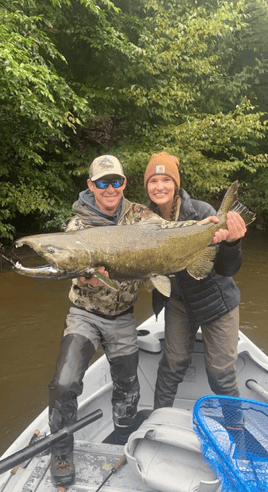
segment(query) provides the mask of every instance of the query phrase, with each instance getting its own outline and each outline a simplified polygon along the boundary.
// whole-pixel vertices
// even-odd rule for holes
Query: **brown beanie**
[[[153,175],[160,174],[165,174],[171,177],[174,181],[179,190],[180,187],[180,177],[178,169],[179,163],[178,159],[174,156],[172,156],[165,152],[160,152],[162,153],[152,155],[148,165],[145,172],[144,179],[144,186],[147,191],[147,187],[148,181]]]

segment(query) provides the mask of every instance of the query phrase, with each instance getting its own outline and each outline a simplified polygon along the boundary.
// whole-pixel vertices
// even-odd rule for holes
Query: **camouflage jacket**
[[[72,303],[89,311],[93,310],[106,315],[117,315],[127,310],[135,304],[138,296],[138,289],[142,281],[129,281],[117,282],[118,286],[118,291],[111,290],[107,286],[93,287],[91,285],[82,283],[77,279],[73,279],[69,297]],[[66,232],[89,227],[102,226],[107,225],[107,220],[91,211],[87,206],[83,205],[78,201],[73,204],[73,212],[74,216],[65,224]],[[121,213],[117,225],[132,224],[139,221],[148,219],[166,222],[151,211],[146,206],[128,201],[127,199],[123,197]]]

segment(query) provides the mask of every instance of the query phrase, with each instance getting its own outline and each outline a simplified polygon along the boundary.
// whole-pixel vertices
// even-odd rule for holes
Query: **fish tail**
[[[256,218],[256,214],[252,212],[245,206],[240,202],[237,200],[233,205],[231,209],[229,210],[238,213],[243,219],[246,225],[246,226],[253,222]]]
[[[238,189],[239,185],[238,181],[234,181],[228,189],[224,197],[220,207],[218,211],[217,216],[225,216],[229,210],[238,213],[244,220],[246,225],[248,225],[255,220],[256,216],[253,212],[249,211],[248,208],[238,201]]]

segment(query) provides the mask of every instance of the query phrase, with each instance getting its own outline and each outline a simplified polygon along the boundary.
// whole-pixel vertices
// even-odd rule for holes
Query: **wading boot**
[[[93,344],[85,336],[69,334],[63,337],[61,341],[60,353],[57,362],[54,376],[49,386],[49,424],[51,433],[55,433],[64,427],[76,422],[77,418],[77,398],[82,392],[83,386],[82,381],[84,374],[95,351]],[[75,480],[75,469],[73,461],[73,435],[71,435],[52,446],[51,455],[51,465],[50,467],[52,483],[59,486],[67,486],[73,484]]]
[[[65,486],[72,485],[75,480],[75,469],[73,461],[73,450],[66,454],[62,451],[56,450],[52,450],[51,455],[51,462],[50,467],[51,477],[51,481],[54,485],[59,486]]]
[[[54,444],[51,448],[51,461],[50,465],[51,481],[54,485],[64,487],[73,484],[75,480],[75,467],[73,461],[73,455],[74,439],[73,435],[69,435],[60,441]],[[49,417],[49,421],[51,433],[57,432],[57,427],[62,428],[62,416],[65,416],[66,410],[63,410],[64,404],[60,409],[60,411],[54,407]],[[74,423],[76,420],[76,410],[69,414],[69,423]],[[59,406],[59,401],[54,403]]]

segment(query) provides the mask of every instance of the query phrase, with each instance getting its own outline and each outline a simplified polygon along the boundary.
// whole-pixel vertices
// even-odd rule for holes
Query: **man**
[[[118,291],[111,290],[95,277],[88,279],[82,278],[73,280],[69,296],[72,303],[66,321],[66,327],[62,338],[60,352],[57,362],[55,374],[49,386],[49,421],[51,432],[55,432],[62,427],[75,421],[77,414],[77,398],[82,392],[82,380],[101,339],[105,347],[105,352],[109,362],[114,387],[112,401],[116,441],[119,444],[124,444],[133,426],[139,398],[139,384],[137,376],[138,356],[138,347],[133,309],[138,293],[139,281],[118,282]],[[66,231],[91,227],[124,224],[130,224],[154,216],[145,206],[129,202],[123,195],[127,180],[119,160],[113,156],[105,155],[95,159],[90,166],[90,178],[87,182],[88,189],[80,193],[78,201],[73,204],[73,217],[68,221]],[[73,437],[69,437],[52,447],[51,456],[51,479],[54,484],[63,486],[73,483],[75,479],[75,471],[73,461]],[[99,272],[108,276],[103,267],[98,267]],[[69,370],[71,361],[73,371]]]
[[[90,279],[83,277],[73,280],[69,296],[72,303],[67,317],[54,377],[49,386],[49,425],[52,433],[75,421],[77,416],[77,398],[82,392],[84,375],[95,352],[101,342],[110,365],[113,387],[112,404],[116,444],[124,444],[133,430],[139,396],[139,384],[137,376],[138,356],[138,347],[133,308],[138,296],[139,281],[131,281],[117,282],[118,291],[111,290],[98,278],[94,276]],[[66,232],[91,227],[131,224],[141,220],[158,219],[162,222],[166,222],[143,205],[129,202],[123,195],[127,181],[122,167],[118,159],[108,154],[94,159],[89,170],[88,189],[80,193],[78,201],[73,204],[73,216],[67,223]],[[73,437],[71,436],[53,446],[51,454],[51,479],[54,484],[64,486],[72,484],[75,479],[75,470],[73,462]],[[100,266],[99,273],[107,277],[110,275]],[[222,231],[223,236],[219,240],[225,237],[227,231]],[[218,230],[217,235],[221,234]]]

